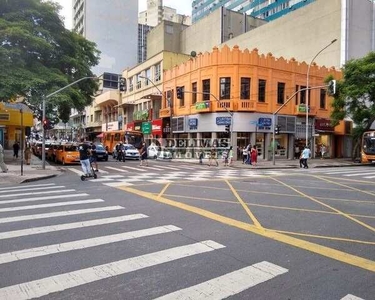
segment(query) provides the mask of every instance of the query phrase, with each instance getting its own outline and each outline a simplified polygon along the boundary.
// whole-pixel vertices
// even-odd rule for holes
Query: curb
[[[39,177],[29,178],[24,180],[20,182],[20,184],[25,183],[37,181],[42,180],[53,178],[58,176],[60,174],[51,174],[53,175],[48,175]]]

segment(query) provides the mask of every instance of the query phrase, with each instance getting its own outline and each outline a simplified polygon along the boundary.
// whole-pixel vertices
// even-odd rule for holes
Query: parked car
[[[133,145],[129,144],[123,144],[124,149],[125,159],[135,159],[139,160],[140,159],[140,155],[139,152]],[[113,149],[112,156],[113,154],[113,158],[117,158],[117,156],[116,145]]]
[[[147,152],[148,150],[148,157],[155,159],[172,159],[172,154],[168,149],[164,149],[161,147],[154,144],[152,144],[148,147]]]
[[[57,148],[58,150],[59,144],[54,143],[49,146],[48,151],[46,148],[46,159],[51,161],[55,161],[56,152]]]
[[[98,161],[99,160],[103,160],[108,161],[108,152],[107,152],[102,144],[96,144],[98,145],[94,145],[96,146],[96,152]]]
[[[64,145],[60,145],[56,151],[55,162],[58,163],[62,163],[63,165],[68,164],[76,163],[80,163],[80,157],[78,147],[78,145],[72,144],[62,144]]]

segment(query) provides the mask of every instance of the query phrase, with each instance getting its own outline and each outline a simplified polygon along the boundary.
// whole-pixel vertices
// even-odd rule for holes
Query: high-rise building
[[[194,0],[192,3],[192,18],[194,23],[205,16],[209,14],[213,11],[223,6],[228,9],[244,13],[251,16],[269,21],[276,19],[294,10],[304,6],[317,0],[213,0]]]
[[[87,39],[97,44],[97,47],[101,52],[99,65],[93,68],[93,72],[99,75],[105,72],[116,73],[120,73],[124,68],[134,66],[137,62],[137,54],[138,16],[138,0],[73,0],[73,29]]]
[[[141,24],[148,25],[154,27],[161,23],[164,20],[171,21],[176,23],[180,23],[186,25],[191,25],[191,16],[182,15],[177,13],[176,9],[169,7],[163,5],[163,0],[147,0],[147,9],[139,13],[139,17],[138,21],[140,25]]]

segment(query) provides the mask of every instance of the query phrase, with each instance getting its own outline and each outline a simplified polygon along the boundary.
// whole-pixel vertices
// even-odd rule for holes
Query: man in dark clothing
[[[14,158],[18,159],[18,155],[20,147],[18,142],[15,142],[13,145],[13,153],[14,151],[13,158]]]
[[[86,144],[84,139],[81,139],[81,143],[78,148],[80,156],[80,161],[83,172],[85,176],[89,176],[91,172],[90,167],[89,153],[90,149],[89,145],[87,143]]]

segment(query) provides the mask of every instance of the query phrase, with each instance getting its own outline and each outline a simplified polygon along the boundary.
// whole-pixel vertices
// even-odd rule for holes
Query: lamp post
[[[330,46],[338,40],[336,39],[334,39],[327,45],[318,52],[313,58],[308,66],[307,72],[306,85],[306,147],[308,147],[309,125],[308,119],[309,113],[309,75],[311,66],[317,56]]]

